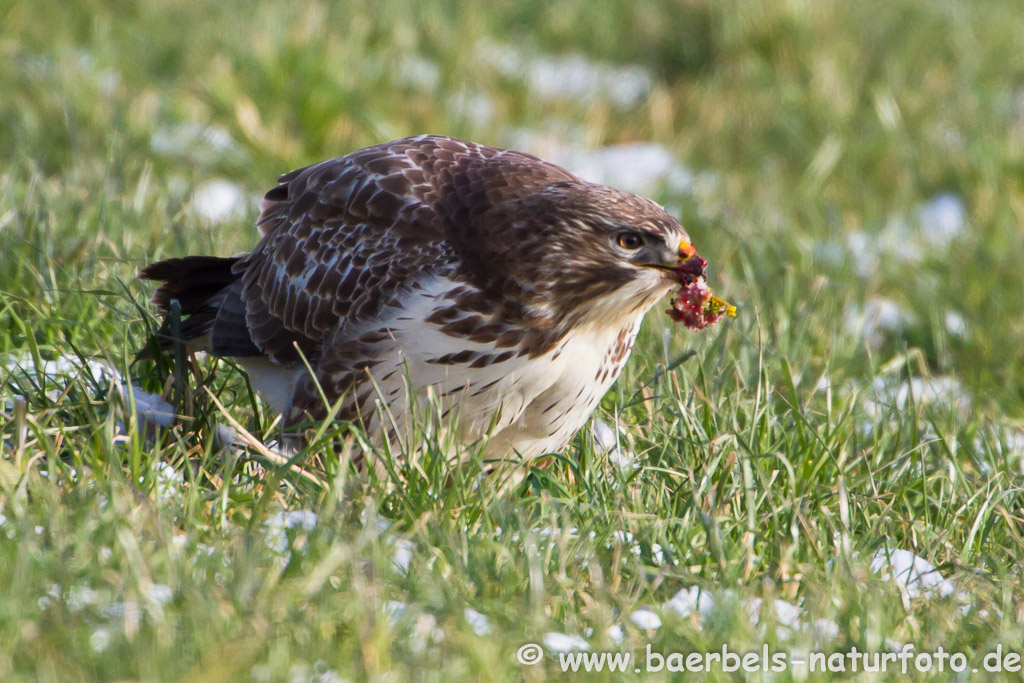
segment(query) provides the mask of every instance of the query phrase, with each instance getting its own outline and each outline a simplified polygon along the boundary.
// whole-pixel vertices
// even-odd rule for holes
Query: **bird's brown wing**
[[[240,276],[238,302],[244,304],[244,318],[249,337],[264,354],[287,366],[298,361],[297,345],[308,356],[314,355],[327,334],[346,324],[372,319],[389,307],[400,306],[402,292],[426,274],[447,275],[459,269],[459,240],[491,206],[530,188],[575,179],[570,173],[529,155],[438,136],[424,136],[385,143],[288,173],[265,196],[257,224],[264,237],[254,250],[234,264],[233,271]]]

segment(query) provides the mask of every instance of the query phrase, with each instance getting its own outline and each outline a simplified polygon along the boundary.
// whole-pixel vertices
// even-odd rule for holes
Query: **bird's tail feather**
[[[242,304],[234,290],[239,288],[235,285],[240,276],[232,271],[240,257],[188,256],[181,258],[173,258],[151,264],[143,268],[137,276],[142,279],[162,282],[153,295],[152,302],[163,312],[170,311],[172,301],[177,299],[182,317],[180,331],[181,340],[195,339],[210,333],[224,313],[237,313],[229,317],[238,318],[236,307],[224,304]],[[240,327],[246,338],[238,343],[240,353],[232,354],[229,349],[213,350],[218,355],[252,355],[259,352],[252,344],[245,329],[243,313]],[[159,348],[168,348],[175,342],[167,333],[166,328],[156,334]],[[218,328],[226,328],[225,321],[220,321]]]

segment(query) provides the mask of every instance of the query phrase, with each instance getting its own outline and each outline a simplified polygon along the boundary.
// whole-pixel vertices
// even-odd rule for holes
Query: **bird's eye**
[[[643,237],[639,233],[633,232],[622,232],[617,237],[617,244],[622,248],[628,250],[638,250],[644,243]]]

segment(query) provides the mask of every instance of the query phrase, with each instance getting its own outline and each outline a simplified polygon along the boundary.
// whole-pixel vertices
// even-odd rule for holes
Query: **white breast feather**
[[[453,351],[467,349],[490,355],[507,349],[497,349],[491,344],[451,338],[432,324],[423,323],[443,298],[444,294],[459,285],[445,278],[435,278],[411,295],[387,324],[396,342],[394,352],[371,370],[383,398],[396,422],[402,425],[410,408],[407,387],[430,388],[444,410],[457,420],[459,441],[471,442],[484,436],[492,426],[487,452],[507,454],[510,447],[528,458],[561,448],[581,427],[619,372],[611,372],[600,383],[596,377],[610,350],[618,341],[623,327],[628,327],[629,344],[638,329],[642,312],[614,326],[597,321],[572,331],[563,341],[541,357],[515,356],[506,361],[474,369],[465,364],[446,365],[429,362]]]

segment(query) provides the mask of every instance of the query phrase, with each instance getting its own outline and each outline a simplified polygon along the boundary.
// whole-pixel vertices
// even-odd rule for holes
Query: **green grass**
[[[964,653],[973,668],[993,649],[1024,653],[1024,574],[1024,353],[1024,15],[1014,3],[938,2],[498,2],[483,10],[444,0],[323,3],[0,0],[0,435],[0,680],[543,680],[562,676],[553,653],[535,668],[517,664],[516,649],[551,632],[584,636],[594,651],[662,652],[775,650],[884,651],[899,644]],[[638,468],[621,468],[590,446],[589,427],[552,465],[508,491],[479,479],[480,459],[453,468],[439,444],[426,444],[422,457],[363,475],[317,448],[300,461],[316,482],[247,452],[218,450],[212,434],[224,418],[206,392],[167,380],[170,366],[131,362],[156,320],[134,272],[149,260],[188,253],[234,254],[255,243],[254,205],[242,216],[210,226],[194,210],[192,192],[214,178],[227,178],[255,197],[282,171],[398,136],[433,131],[501,145],[517,130],[573,131],[591,147],[644,140],[662,145],[703,178],[692,193],[664,186],[653,198],[675,208],[711,267],[715,290],[741,306],[738,319],[696,336],[651,313],[629,365],[597,413],[618,425]],[[638,103],[624,108],[602,97],[541,99],[521,76],[504,74],[474,47],[482,38],[535,55],[581,54],[606,65],[640,65],[653,85]],[[182,418],[168,431],[140,427],[112,382],[89,375],[41,381],[43,362],[69,356],[102,361],[170,399],[179,391]],[[956,589],[952,596],[908,596],[869,567],[876,551],[906,549],[932,562]],[[234,417],[260,438],[274,439],[275,429],[236,371],[205,358],[194,369]],[[917,233],[918,206],[943,192],[957,196],[965,208],[964,229],[947,244],[930,244]],[[768,608],[753,627],[745,606],[752,597],[801,605],[803,622],[834,620],[838,637],[817,645],[812,633],[780,633]],[[706,619],[682,618],[662,605],[690,585],[710,591],[719,605]],[[901,307],[903,322],[865,335],[848,321],[883,297]],[[274,531],[275,514],[306,510],[318,514],[316,525]],[[639,607],[652,607],[664,624],[647,632],[628,619]],[[173,142],[209,125],[234,143]],[[472,115],[459,103],[485,97],[490,116]],[[466,607],[486,615],[490,632],[472,628]],[[950,311],[963,318],[965,332],[946,327]],[[625,629],[621,645],[607,634],[618,623]]]

